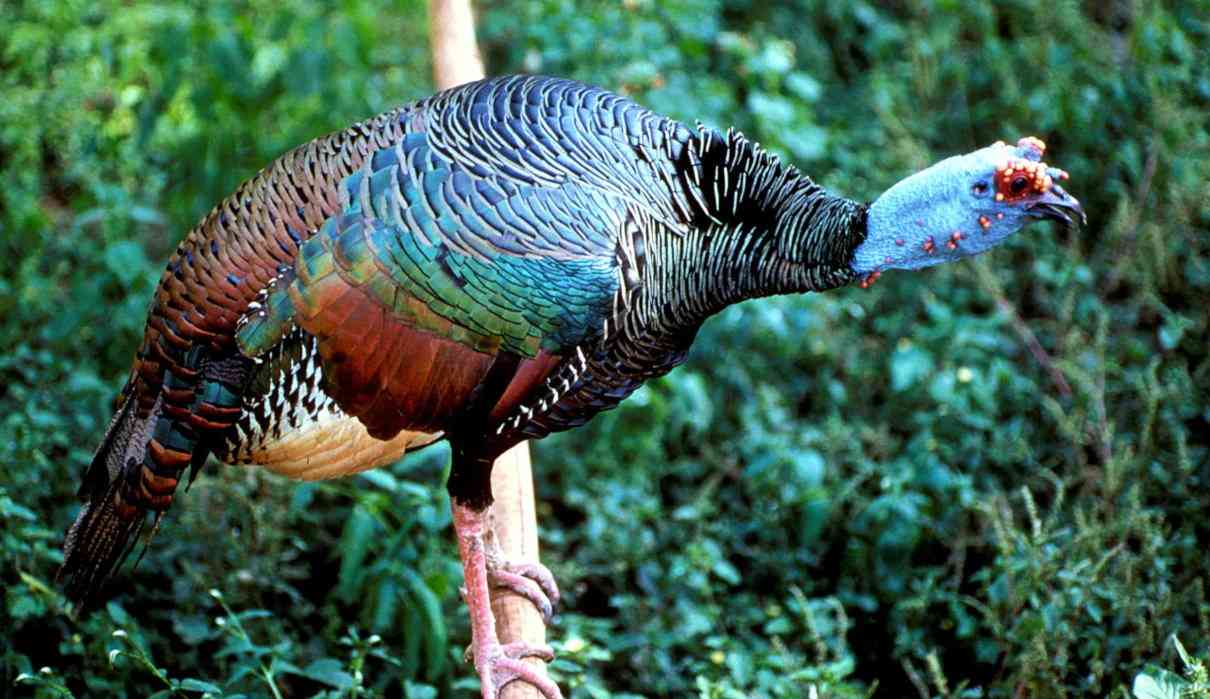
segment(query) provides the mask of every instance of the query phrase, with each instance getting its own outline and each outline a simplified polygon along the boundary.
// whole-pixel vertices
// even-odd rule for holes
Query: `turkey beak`
[[[1025,206],[1025,211],[1028,216],[1039,219],[1051,219],[1070,227],[1086,225],[1087,221],[1085,212],[1077,199],[1063,190],[1060,186],[1054,185],[1035,200]]]

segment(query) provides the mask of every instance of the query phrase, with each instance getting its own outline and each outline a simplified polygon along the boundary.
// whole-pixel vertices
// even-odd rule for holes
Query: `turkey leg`
[[[554,657],[549,648],[520,643],[501,644],[497,636],[491,604],[489,585],[492,575],[488,568],[488,518],[486,509],[478,510],[463,504],[455,498],[451,502],[453,520],[463,567],[465,587],[464,594],[470,614],[472,634],[472,649],[474,664],[481,680],[481,688],[483,699],[498,699],[502,687],[515,680],[523,680],[534,686],[548,699],[563,699],[562,692],[553,681],[522,660],[527,657],[539,657],[549,661]],[[500,572],[516,574],[523,581],[541,589],[541,585],[523,573],[511,570],[505,565],[497,568],[496,579],[500,580]]]

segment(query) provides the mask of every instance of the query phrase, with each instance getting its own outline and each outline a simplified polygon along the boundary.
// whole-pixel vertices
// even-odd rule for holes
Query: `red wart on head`
[[[859,283],[860,288],[867,289],[871,287],[878,279],[881,275],[881,271],[874,271],[865,276]]]
[[[1026,136],[1019,139],[1017,143],[1017,147],[1020,152],[1031,160],[1040,161],[1045,154],[1046,144],[1040,139],[1034,136]]]
[[[1018,140],[1015,156],[1010,156],[997,165],[995,177],[995,201],[1000,202],[1011,202],[1023,199],[1028,196],[1045,193],[1053,187],[1053,178],[1051,173],[1056,173],[1060,180],[1067,179],[1068,175],[1065,171],[1048,166],[1042,159],[1046,149],[1045,143],[1039,137],[1027,136]],[[1001,140],[996,145],[1004,144]]]

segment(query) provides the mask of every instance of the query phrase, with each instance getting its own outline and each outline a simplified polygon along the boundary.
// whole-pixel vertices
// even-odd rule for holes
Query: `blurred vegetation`
[[[765,300],[732,308],[707,325],[688,364],[583,429],[535,444],[545,558],[563,583],[567,601],[552,634],[561,657],[552,668],[572,697],[945,697],[1206,696],[1210,619],[1206,588],[1210,531],[1210,2],[858,2],[686,0],[585,3],[494,1],[482,6],[481,37],[491,71],[556,73],[611,87],[677,118],[741,128],[835,190],[864,200],[936,158],[1030,133],[1044,138],[1089,212],[1090,226],[1079,234],[1038,224],[987,257],[918,274],[889,274],[873,290]],[[301,485],[245,469],[211,468],[170,513],[142,565],[122,578],[109,605],[89,616],[73,617],[53,581],[78,476],[91,456],[134,350],[162,261],[188,227],[236,185],[290,146],[430,92],[424,3],[278,0],[146,3],[8,0],[0,11],[0,409],[0,691],[25,696],[469,696],[476,684],[460,656],[469,638],[441,477],[447,457],[439,449],[351,480]]]

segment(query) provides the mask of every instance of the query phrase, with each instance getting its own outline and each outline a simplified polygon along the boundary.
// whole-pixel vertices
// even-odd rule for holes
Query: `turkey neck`
[[[702,128],[677,163],[679,182],[694,205],[694,218],[685,232],[656,225],[650,233],[651,239],[638,245],[646,251],[636,313],[646,321],[672,334],[688,333],[690,337],[707,317],[736,302],[772,295],[826,290],[851,282],[856,276],[851,267],[853,252],[866,236],[867,205],[829,193],[793,167],[785,164],[736,132],[725,136]]]

